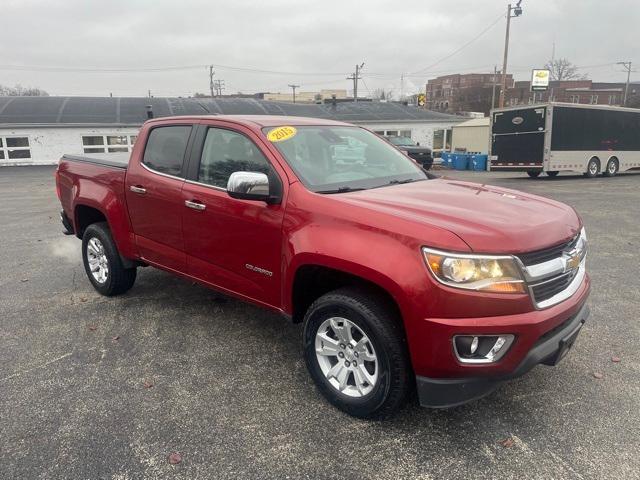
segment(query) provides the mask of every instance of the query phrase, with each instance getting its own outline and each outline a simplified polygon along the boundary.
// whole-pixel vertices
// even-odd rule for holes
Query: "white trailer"
[[[593,178],[602,172],[605,176],[612,176],[621,171],[640,170],[640,109],[563,103],[546,103],[498,109],[491,111],[491,136],[490,169],[500,171],[524,171],[534,178],[545,172],[550,176],[555,176],[561,171],[576,171]]]

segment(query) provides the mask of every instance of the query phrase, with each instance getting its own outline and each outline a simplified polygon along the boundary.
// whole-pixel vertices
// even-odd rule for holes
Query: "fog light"
[[[486,335],[480,336],[462,335],[454,336],[453,341],[453,346],[455,354],[458,360],[463,363],[491,363],[499,361],[508,350],[514,339],[514,335],[508,334],[502,335]]]

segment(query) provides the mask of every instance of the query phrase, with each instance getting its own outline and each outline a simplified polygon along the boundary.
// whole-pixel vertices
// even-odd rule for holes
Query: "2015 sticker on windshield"
[[[297,131],[296,127],[290,126],[282,126],[273,129],[269,131],[267,137],[269,141],[274,142],[278,142],[290,139],[291,138],[296,135]]]

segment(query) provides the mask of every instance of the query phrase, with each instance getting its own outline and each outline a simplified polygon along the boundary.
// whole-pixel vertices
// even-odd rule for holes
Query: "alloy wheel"
[[[373,390],[378,379],[379,369],[379,362],[371,341],[365,333],[354,323],[347,319],[340,317],[333,317],[324,321],[316,332],[315,341],[315,350],[318,363],[322,372],[332,387],[343,394],[352,397],[363,397]]]
[[[99,239],[93,236],[87,243],[87,259],[91,273],[96,282],[103,284],[107,281],[109,273],[109,265],[105,250],[103,245]]]

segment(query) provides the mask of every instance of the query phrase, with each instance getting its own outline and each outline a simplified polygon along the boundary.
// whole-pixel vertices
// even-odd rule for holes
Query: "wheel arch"
[[[109,223],[106,215],[102,210],[94,205],[89,205],[85,203],[77,203],[74,208],[74,229],[77,237],[81,239],[87,227],[93,223],[104,222]]]
[[[399,318],[403,318],[402,313],[402,307],[403,299],[400,286],[391,279],[377,272],[371,271],[367,267],[355,264],[331,265],[327,262],[316,261],[299,264],[291,276],[291,281],[285,299],[285,309],[290,312],[294,323],[301,322],[308,307],[318,298],[328,292],[347,286],[352,286],[368,290],[387,301],[398,313]]]

